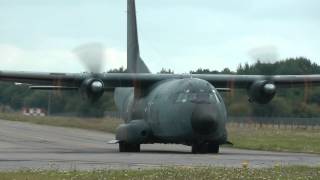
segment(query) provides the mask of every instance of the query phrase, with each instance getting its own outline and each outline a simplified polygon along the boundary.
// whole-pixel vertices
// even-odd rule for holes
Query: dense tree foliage
[[[77,91],[66,91],[68,92],[56,91],[51,92],[45,91],[36,91],[30,90],[25,86],[17,86],[10,83],[0,83],[0,102],[1,106],[0,110],[6,110],[10,109],[14,111],[19,111],[24,107],[37,107],[46,109],[52,114],[69,114],[79,116],[103,116],[105,111],[115,111],[116,109],[114,105],[112,93],[106,92],[102,98],[97,103],[91,103],[83,98]],[[320,117],[320,88],[307,86],[306,87],[287,89],[279,89],[277,95],[270,104],[262,105],[252,104],[248,102],[248,98],[246,90],[236,90],[222,94],[224,97],[230,116],[269,116],[298,117]],[[293,58],[273,63],[265,63],[258,61],[251,65],[247,63],[239,66],[235,73],[226,68],[222,71],[211,70],[207,69],[199,69],[189,73],[210,74],[258,74],[269,75],[280,74],[284,75],[295,74],[320,74],[320,66],[303,57],[298,58]],[[123,73],[127,71],[123,68],[111,70],[110,73]],[[162,69],[160,73],[175,73],[170,69]]]
[[[174,74],[174,71],[170,69],[168,69],[162,68],[162,70],[158,73],[161,74]]]
[[[244,90],[235,90],[231,92],[223,94],[230,116],[263,116],[272,117],[276,116],[289,117],[320,117],[320,88],[307,86],[305,87],[285,89],[278,89],[276,97],[269,104],[265,105],[252,104],[248,102],[247,92]],[[258,61],[252,64],[245,63],[244,65],[240,64],[235,73],[227,68],[220,72],[215,70],[204,69],[200,69],[190,72],[194,74],[238,74],[243,75],[247,74],[252,75],[292,75],[315,74],[320,74],[320,66],[315,63],[312,63],[309,59],[302,57],[292,58],[272,63],[265,63]]]
[[[52,114],[71,115],[80,116],[99,117],[103,116],[105,110],[115,110],[112,93],[106,92],[102,98],[98,102],[92,103],[87,100],[78,93],[78,91],[51,91],[35,91],[31,90],[26,87],[16,86],[11,83],[0,83],[0,102],[2,106],[7,108],[1,108],[2,110],[6,110],[10,109],[13,111],[19,111],[25,107],[34,107],[46,109],[48,113]]]

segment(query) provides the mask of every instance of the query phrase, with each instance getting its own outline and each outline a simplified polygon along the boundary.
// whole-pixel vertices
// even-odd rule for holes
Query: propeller
[[[90,73],[95,73],[93,74],[101,73],[103,69],[106,56],[105,57],[105,53],[103,45],[99,43],[89,43],[91,44],[86,44],[78,47],[73,51],[80,61],[86,68]]]
[[[279,51],[277,47],[273,45],[265,45],[263,46],[259,46],[252,49],[248,52],[248,54],[251,59],[256,62],[259,61],[265,63],[273,63],[279,60],[280,55]]]
[[[105,56],[104,47],[99,43],[90,43],[92,44],[87,44],[77,47],[74,51],[75,55],[77,56],[80,61],[92,75],[83,81],[80,90],[81,93],[92,102],[96,101],[103,95],[104,91],[104,85],[103,81],[99,78],[99,73],[102,73],[104,65],[105,60]]]

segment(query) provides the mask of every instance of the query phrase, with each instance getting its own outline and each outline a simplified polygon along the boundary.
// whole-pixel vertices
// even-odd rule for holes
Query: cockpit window
[[[178,103],[181,102],[179,103],[183,103],[187,102],[188,98],[188,94],[190,93],[180,93],[177,98],[176,102]]]
[[[188,102],[197,103],[209,103],[207,104],[214,103],[219,103],[221,102],[218,96],[214,90],[210,91],[211,92],[202,91],[195,93],[188,90],[187,91],[179,93],[176,100],[176,103],[184,103]]]

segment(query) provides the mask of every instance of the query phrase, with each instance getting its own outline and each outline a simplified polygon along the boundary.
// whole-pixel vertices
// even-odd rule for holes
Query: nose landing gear
[[[214,143],[194,143],[192,146],[192,153],[195,154],[215,154],[219,153],[219,145]]]
[[[123,142],[120,142],[119,145],[119,151],[122,152],[140,152],[140,144],[131,144]]]

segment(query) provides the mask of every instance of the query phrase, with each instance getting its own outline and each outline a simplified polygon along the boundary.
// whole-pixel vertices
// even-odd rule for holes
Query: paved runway
[[[207,166],[238,167],[245,161],[249,161],[249,166],[254,168],[265,167],[271,167],[278,163],[285,165],[301,165],[320,166],[320,155],[296,153],[282,153],[234,149],[230,148],[222,148],[220,154],[216,155],[195,155],[190,153],[190,147],[179,145],[142,145],[142,153],[118,153],[118,145],[111,145],[106,143],[113,139],[115,135],[104,133],[77,129],[37,125],[25,123],[0,120],[0,170],[35,169],[85,170],[111,168],[115,169],[126,168],[148,168],[152,167],[180,165],[185,166]]]

